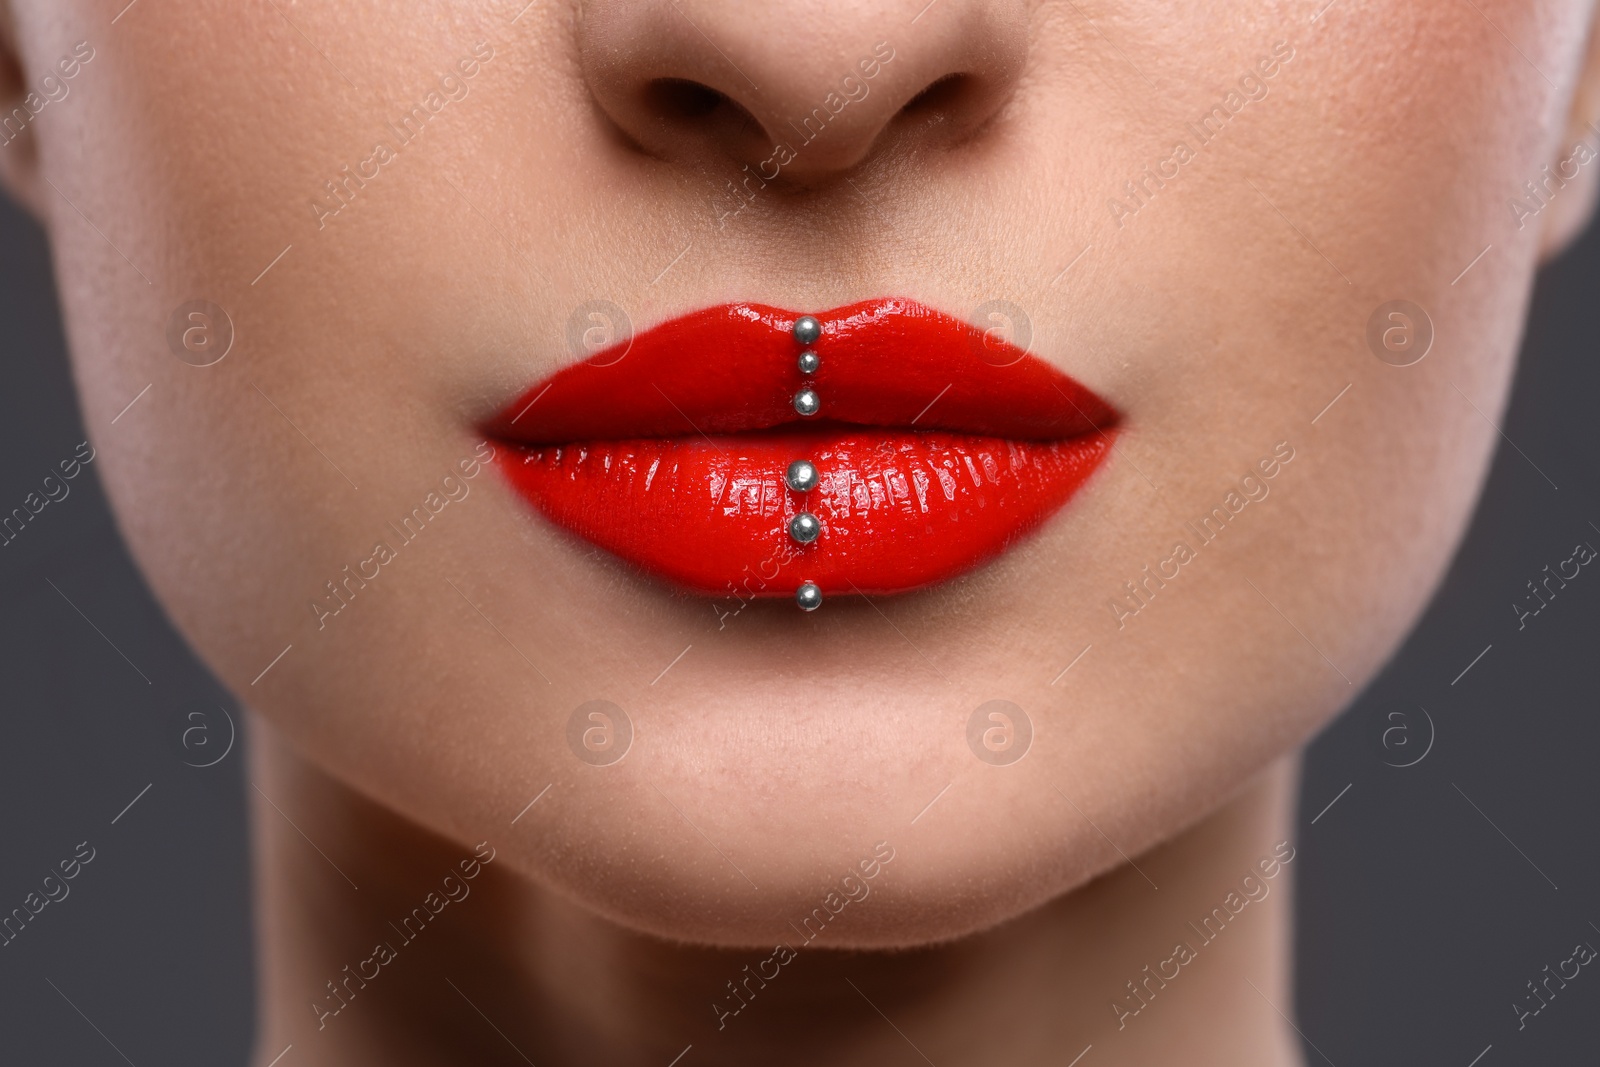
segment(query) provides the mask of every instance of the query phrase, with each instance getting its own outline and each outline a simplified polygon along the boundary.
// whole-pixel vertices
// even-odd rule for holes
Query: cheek
[[[1140,369],[1118,400],[1133,414],[1121,440],[1120,492],[1096,521],[1127,536],[1093,540],[1092,560],[1057,569],[1058,586],[1085,609],[1058,613],[1093,649],[1074,671],[1078,736],[1095,749],[1094,767],[1133,768],[1120,779],[1087,769],[1080,787],[1098,801],[1133,812],[1130,834],[1154,834],[1187,821],[1177,798],[1214,797],[1325,722],[1351,699],[1414,622],[1460,540],[1498,437],[1491,422],[1503,409],[1539,242],[1507,211],[1506,196],[1554,156],[1563,128],[1560,96],[1490,27],[1407,6],[1383,27],[1298,39],[1265,99],[1248,105],[1205,145],[1185,125],[1216,100],[1204,86],[1181,96],[1168,125],[1196,151],[1177,177],[1133,202],[1123,185],[1146,159],[1106,162],[1100,187],[1137,210],[1099,228],[1100,284],[1121,287],[1106,301],[1079,289],[1100,342]],[[1582,39],[1577,11],[1520,15],[1518,44],[1560,84],[1569,84]],[[1368,342],[1368,324],[1382,305],[1398,299],[1421,308],[1417,329],[1434,334],[1430,354],[1404,368],[1380,359]],[[1212,541],[1195,526],[1281,440],[1297,455]],[[1170,555],[1175,539],[1197,548],[1197,558],[1139,602],[1126,589]],[[1231,57],[1244,70],[1255,54],[1247,47]]]

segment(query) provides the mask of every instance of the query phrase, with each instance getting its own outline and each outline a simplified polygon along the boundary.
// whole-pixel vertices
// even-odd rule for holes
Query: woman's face
[[[1586,213],[1597,163],[1581,150],[1587,5],[1480,0],[1464,7],[1369,0],[1277,4],[916,0],[837,3],[267,3],[13,0],[7,108],[44,100],[0,153],[9,183],[49,227],[84,415],[124,535],[173,618],[217,673],[310,759],[433,830],[493,847],[527,875],[630,927],[687,940],[767,946],[886,841],[870,912],[832,936],[834,945],[907,945],[958,935],[1016,915],[1175,833],[1328,720],[1395,650],[1453,553],[1493,452],[1535,262]],[[633,332],[729,301],[815,311],[893,295],[991,327],[1105,399],[1121,416],[1112,453],[1061,512],[989,564],[916,594],[831,598],[820,608],[677,592],[555,527],[514,492],[502,471],[511,449],[478,427],[627,319]],[[828,126],[767,184],[747,180],[801,116],[824,107]],[[397,528],[420,505],[430,512],[421,535]],[[714,367],[718,350],[681,354]]]

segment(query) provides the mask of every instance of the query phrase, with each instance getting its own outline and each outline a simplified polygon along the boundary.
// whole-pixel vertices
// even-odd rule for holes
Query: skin
[[[297,1063],[665,1063],[691,1042],[693,1061],[867,1063],[909,1054],[885,1016],[932,1061],[1063,1062],[1093,1043],[1095,1062],[1295,1063],[1286,928],[1292,862],[1263,901],[1131,1022],[1112,1004],[1290,831],[1296,750],[1373,676],[1415,620],[1461,536],[1495,445],[1534,268],[1584,225],[1596,191],[1592,164],[1520,220],[1507,201],[1566,158],[1600,112],[1587,3],[1196,5],[1022,2],[624,3],[355,4],[13,0],[0,7],[7,114],[82,40],[95,54],[0,154],[5,186],[49,231],[84,415],[123,534],[175,623],[253,711],[263,975],[260,1064],[293,1043]],[[823,308],[899,293],[959,315],[997,297],[1024,308],[1038,353],[1126,414],[1115,455],[1041,534],[984,570],[925,593],[798,616],[788,604],[716,605],[654,585],[546,527],[487,470],[334,618],[319,620],[310,603],[476,449],[475,424],[568,361],[568,316],[597,297],[622,305],[637,329],[724,300]],[[311,1001],[481,841],[496,855],[437,928],[320,1030]],[[882,841],[895,856],[766,996],[719,1030],[712,1004]],[[494,53],[336,215],[325,187],[481,41]],[[822,102],[883,41],[895,57],[751,203],[727,187],[771,154],[773,131]],[[202,369],[173,358],[165,335],[174,307],[200,297],[227,308],[237,336],[225,360]],[[1397,298],[1423,306],[1436,334],[1427,358],[1404,369],[1375,359],[1365,332],[1376,307]],[[972,709],[997,698],[1021,705],[1035,730],[1026,758],[1004,767],[977,760],[965,737]],[[589,766],[565,742],[569,715],[593,698],[627,709],[635,741],[621,763]],[[1294,455],[1211,544],[1186,530],[1277,447]],[[1188,129],[1278,46],[1278,64],[1207,144]],[[1196,553],[1135,615],[1109,605],[1181,540]],[[1124,189],[1183,140],[1194,157],[1138,201]],[[695,81],[734,101],[701,114],[651,84]]]

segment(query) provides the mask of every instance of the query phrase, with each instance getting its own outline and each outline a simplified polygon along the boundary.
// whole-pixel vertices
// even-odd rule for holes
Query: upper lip
[[[1067,375],[969,324],[905,298],[873,300],[815,313],[825,332],[814,346],[822,361],[814,375],[799,375],[795,361],[801,349],[791,334],[798,313],[764,305],[740,303],[707,308],[657,326],[555,374],[518,397],[482,427],[492,437],[529,445],[630,438],[728,434],[785,427],[846,424],[946,431],[1020,440],[1057,440],[1112,427],[1119,416],[1109,404]],[[792,398],[805,385],[817,390],[821,411],[809,419],[796,414]]]

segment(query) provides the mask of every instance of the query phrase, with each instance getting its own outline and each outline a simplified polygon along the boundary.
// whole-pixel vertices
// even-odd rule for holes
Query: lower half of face
[[[1578,167],[1564,133],[1583,13],[1494,7],[1495,24],[1403,5],[1178,13],[1143,4],[1029,9],[1025,66],[1006,104],[958,143],[933,143],[908,119],[856,165],[789,185],[713,155],[686,160],[635,150],[612,132],[582,79],[568,12],[434,4],[355,25],[332,4],[246,11],[230,5],[141,5],[109,28],[88,3],[19,17],[33,67],[88,40],[95,54],[36,118],[50,222],[85,418],[125,534],[172,616],[220,676],[320,765],[428,827],[495,847],[530,876],[629,926],[681,939],[767,946],[826,893],[871,882],[873,916],[840,933],[840,944],[907,945],[957,935],[1015,915],[1176,832],[1327,720],[1373,675],[1420,610],[1460,537],[1495,442],[1546,205],[1564,194],[1543,167]],[[651,512],[602,475],[531,491],[514,477],[536,445],[603,452],[616,442],[528,438],[494,428],[516,400],[593,350],[592,326],[636,334],[709,308],[746,303],[818,315],[823,382],[834,309],[894,297],[990,327],[1115,411],[1081,479],[937,574],[879,580],[1018,504],[1005,485],[959,514],[861,531],[858,552],[832,559],[821,608],[804,612],[792,600],[808,564],[774,523],[771,556],[700,564],[732,519],[725,493]],[[738,361],[714,343],[679,351],[702,383],[671,397],[672,360],[627,352],[612,373],[696,412],[657,452],[696,444],[753,456],[774,483],[790,455],[754,433],[690,427],[716,410],[718,366]],[[877,55],[882,86],[919,57],[921,24],[897,17],[837,45],[840,68],[875,92],[858,59]],[[918,422],[847,428],[862,449],[920,441]],[[853,350],[882,389],[896,381],[888,345]],[[939,418],[937,369],[922,367],[930,425]],[[528,424],[573,415],[534,397]],[[857,88],[827,118],[868,106]],[[648,549],[606,542],[620,528]]]

